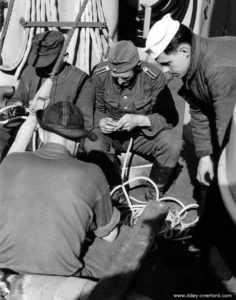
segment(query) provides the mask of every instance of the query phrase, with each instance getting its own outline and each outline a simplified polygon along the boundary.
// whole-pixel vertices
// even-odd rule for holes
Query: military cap
[[[128,71],[132,69],[138,64],[140,60],[137,48],[135,46],[131,41],[127,41],[123,40],[113,44],[110,49],[108,55],[108,63],[111,70],[116,73],[123,73]]]
[[[28,63],[33,66],[38,67],[45,67],[51,64],[59,55],[62,49],[64,42],[64,37],[62,33],[58,31],[52,30],[53,31],[49,31],[35,35],[32,41],[32,48],[28,59]]]

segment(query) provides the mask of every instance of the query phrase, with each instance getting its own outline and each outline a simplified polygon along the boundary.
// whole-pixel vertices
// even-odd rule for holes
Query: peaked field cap
[[[48,105],[45,110],[38,110],[36,113],[36,117],[40,127],[50,132],[52,132],[64,137],[70,140],[77,140],[87,137],[94,142],[97,138],[96,134],[89,131],[85,130],[84,125],[84,118],[82,113],[78,107],[72,103],[65,101],[61,101],[56,103]]]
[[[180,22],[176,20],[172,19],[171,15],[170,14],[166,14],[163,18],[155,23],[150,30],[146,41],[146,46],[144,50],[144,52],[146,52],[152,55],[154,59],[158,57],[166,48],[173,38],[177,32],[180,26]]]
[[[62,49],[65,40],[63,35],[61,32],[54,30],[50,31],[49,31],[35,35],[32,41],[32,48],[30,54],[29,53],[28,63],[33,66],[38,67],[45,67],[51,64],[59,55]]]
[[[115,43],[110,47],[108,55],[108,63],[111,70],[116,73],[123,73],[128,71],[132,69],[138,64],[140,60],[137,48],[131,41],[124,40]]]

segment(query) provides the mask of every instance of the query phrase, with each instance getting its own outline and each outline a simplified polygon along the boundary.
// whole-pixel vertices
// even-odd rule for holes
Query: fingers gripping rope
[[[168,204],[173,203],[175,204],[176,208],[174,209],[169,208],[169,211],[162,229],[158,234],[163,236],[167,239],[177,240],[181,240],[189,238],[189,231],[191,227],[195,226],[199,219],[198,216],[191,222],[185,222],[184,220],[187,216],[188,212],[198,209],[198,204],[194,204],[184,205],[183,202],[173,197],[167,197],[159,198],[159,191],[157,185],[149,178],[144,176],[140,176],[133,178],[129,180],[125,180],[125,178],[127,167],[128,159],[132,146],[133,142],[133,138],[130,138],[129,145],[127,150],[122,168],[122,172],[121,177],[123,183],[114,188],[111,192],[111,197],[116,191],[121,189],[125,197],[126,201],[125,203],[121,203],[118,207],[119,207],[125,212],[130,215],[130,220],[129,222],[132,227],[135,224],[137,220],[142,213],[147,203],[146,201],[142,201],[128,195],[127,186],[132,182],[143,180],[147,181],[152,184],[155,189],[156,193],[156,201]]]

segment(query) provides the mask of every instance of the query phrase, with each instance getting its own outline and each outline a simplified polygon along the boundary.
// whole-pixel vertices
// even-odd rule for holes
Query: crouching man
[[[95,149],[107,154],[110,159],[115,163],[114,154],[126,151],[129,143],[130,137],[133,136],[133,143],[132,152],[153,161],[150,177],[158,186],[161,195],[163,194],[168,184],[179,157],[182,145],[182,139],[171,129],[178,124],[178,114],[171,94],[163,74],[158,67],[140,60],[137,49],[133,43],[129,41],[120,41],[111,46],[108,55],[108,61],[98,64],[95,68],[92,75],[92,81],[96,90],[95,124],[100,143],[87,143],[86,147],[86,151],[91,153]],[[150,185],[147,189],[146,194],[147,200],[155,199],[154,187]]]
[[[84,129],[84,120],[81,111],[73,104],[69,102],[59,102],[49,105],[45,110],[38,110],[35,116],[31,117],[31,125],[40,124],[39,132],[44,145],[38,150],[34,152],[12,152],[3,161],[0,167],[0,205],[1,209],[0,226],[0,269],[9,269],[18,273],[70,276],[79,276],[83,275],[99,279],[110,264],[109,255],[103,255],[118,235],[118,225],[121,214],[112,205],[109,194],[109,187],[103,174],[97,166],[81,161],[73,157],[77,152],[78,145],[81,139],[87,137],[92,140],[96,138],[94,134]],[[95,239],[86,255],[84,247],[88,231],[94,233]]]

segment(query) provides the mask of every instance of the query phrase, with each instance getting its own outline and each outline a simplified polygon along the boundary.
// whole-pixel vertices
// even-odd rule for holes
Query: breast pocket
[[[115,118],[113,119],[118,119],[122,116],[121,115],[119,111],[118,104],[119,106],[119,100],[106,94],[104,94],[104,103],[106,110],[110,117]]]
[[[135,106],[136,108],[137,114],[142,114],[147,115],[152,113],[153,105],[152,97],[150,96],[145,96],[143,99],[135,102]]]

